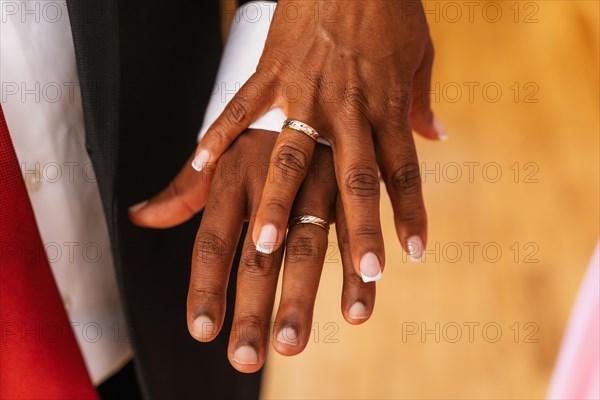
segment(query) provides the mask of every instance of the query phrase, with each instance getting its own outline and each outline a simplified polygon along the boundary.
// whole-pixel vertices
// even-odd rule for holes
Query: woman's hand
[[[193,165],[199,170],[203,164],[216,161],[246,127],[272,107],[280,107],[289,118],[301,121],[311,126],[332,145],[336,176],[347,223],[352,265],[365,281],[379,280],[384,264],[384,246],[379,217],[380,171],[392,202],[399,239],[406,251],[415,258],[419,258],[427,237],[426,215],[421,190],[418,162],[411,127],[423,136],[433,139],[444,138],[444,133],[431,112],[429,98],[433,48],[420,1],[405,0],[333,1],[281,0],[277,6],[261,60],[255,73],[239,91],[199,143]],[[252,242],[264,253],[275,253],[284,242],[287,224],[296,194],[309,168],[316,143],[299,131],[282,129],[270,158],[275,172],[265,185],[251,232]]]
[[[201,173],[194,171],[189,162],[165,190],[147,202],[130,210],[130,219],[138,225],[148,227],[167,227],[183,222],[198,212],[204,205],[198,198],[208,198],[195,243],[187,305],[187,320],[190,333],[199,341],[212,341],[222,328],[226,309],[225,299],[232,263],[244,221],[250,221],[249,232],[252,231],[264,185],[274,173],[268,161],[278,136],[275,132],[250,130],[239,137],[220,159],[215,168],[204,168]],[[279,309],[271,332],[270,322],[283,253],[283,246],[270,254],[258,253],[251,238],[246,236],[237,277],[237,290],[233,324],[230,336],[228,354],[231,364],[241,372],[256,372],[264,363],[271,334],[274,348],[281,354],[292,355],[300,353],[309,342],[315,298],[327,249],[327,232],[321,227],[309,224],[298,224],[290,227],[286,240],[285,268]],[[331,151],[327,146],[318,145],[292,207],[292,216],[313,215],[330,222],[335,219],[343,265],[342,313],[349,323],[358,324],[366,321],[371,315],[375,300],[375,283],[364,283],[353,270],[344,215],[341,205],[336,203],[337,191]],[[210,182],[210,194],[205,193]]]

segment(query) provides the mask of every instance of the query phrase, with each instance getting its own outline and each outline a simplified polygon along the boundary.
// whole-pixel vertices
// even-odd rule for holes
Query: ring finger
[[[333,219],[333,212],[337,190],[335,175],[331,166],[333,161],[330,149],[320,145],[316,148],[310,170],[298,193],[292,212],[292,222],[288,230],[283,281],[280,303],[273,329],[273,347],[281,354],[290,356],[300,353],[306,346],[309,339],[316,296],[327,248],[329,224]],[[302,216],[307,217],[300,221],[295,219]]]

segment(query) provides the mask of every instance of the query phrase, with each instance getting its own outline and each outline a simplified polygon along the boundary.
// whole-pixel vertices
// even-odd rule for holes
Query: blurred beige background
[[[382,200],[384,232],[386,236],[387,262],[383,280],[378,284],[377,305],[372,319],[362,327],[349,326],[340,314],[341,270],[338,253],[332,250],[323,274],[314,320],[313,340],[300,356],[289,358],[270,351],[262,395],[266,399],[343,398],[544,398],[560,341],[576,291],[599,235],[599,3],[595,1],[474,1],[472,19],[465,1],[425,1],[436,50],[434,108],[451,137],[443,144],[416,139],[423,169],[430,171],[424,178],[424,188],[430,221],[427,262],[409,263],[397,244],[388,199]],[[423,328],[432,331],[422,337]]]

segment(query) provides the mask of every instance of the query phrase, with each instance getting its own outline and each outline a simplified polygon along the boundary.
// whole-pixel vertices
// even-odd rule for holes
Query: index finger
[[[254,121],[264,114],[270,108],[272,101],[270,94],[271,81],[262,74],[255,72],[233,97],[219,116],[210,127],[197,146],[195,154],[191,164],[194,169],[200,172],[208,163],[216,162],[223,153],[238,136]]]

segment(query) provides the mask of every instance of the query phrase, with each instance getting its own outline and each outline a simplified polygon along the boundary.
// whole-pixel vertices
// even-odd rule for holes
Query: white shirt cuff
[[[255,71],[263,50],[275,8],[277,3],[269,1],[249,2],[238,9],[234,17],[222,57],[216,80],[211,95],[198,138],[200,140],[212,124],[223,111],[228,103]],[[280,108],[273,108],[251,124],[249,128],[280,132],[281,128],[286,117]]]

